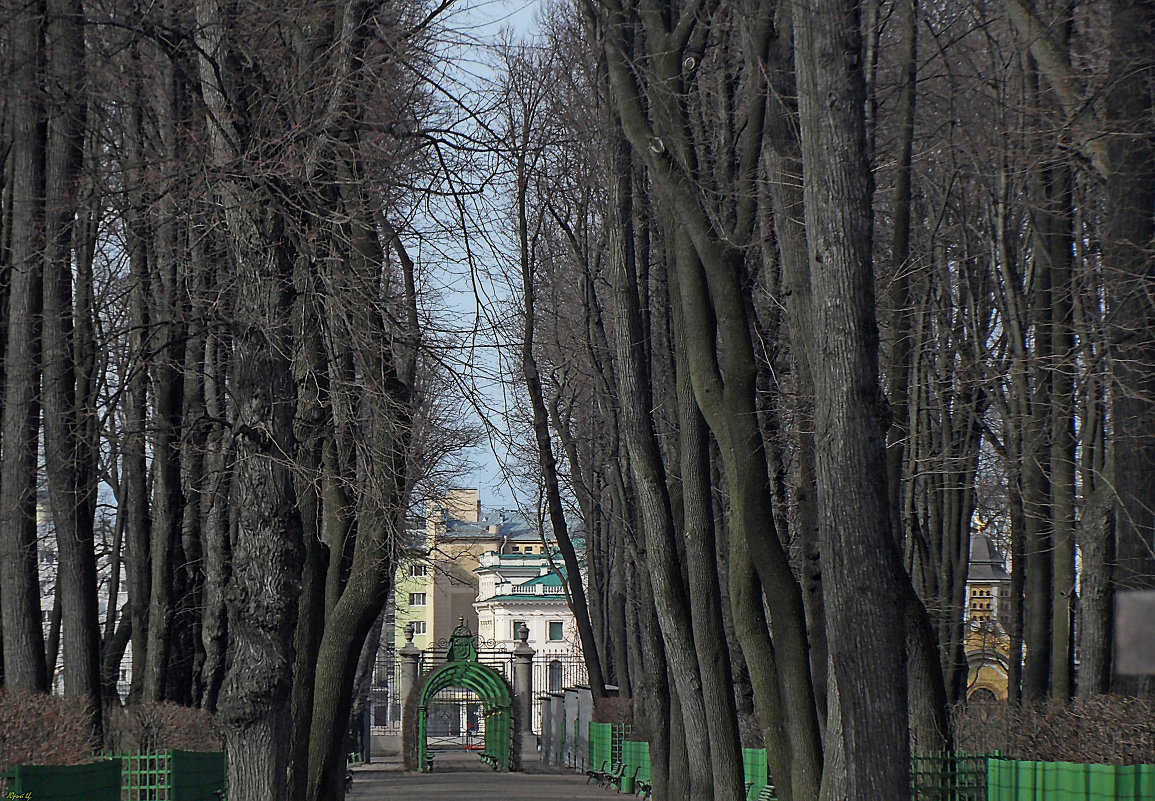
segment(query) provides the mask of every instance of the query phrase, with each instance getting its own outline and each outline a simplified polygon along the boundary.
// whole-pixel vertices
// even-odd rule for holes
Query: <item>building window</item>
[[[423,635],[427,633],[427,621],[412,621],[414,635]]]
[[[548,664],[548,684],[550,692],[557,692],[562,689],[563,677],[563,669],[561,661],[553,660]]]
[[[519,639],[519,631],[522,626],[527,624],[522,620],[516,620],[512,622],[512,635],[511,639],[515,640]]]
[[[516,545],[512,546],[512,552],[515,553],[519,553],[520,551],[520,547]]]
[[[409,593],[409,606],[426,606],[426,593],[421,592],[419,593]]]
[[[421,564],[414,564],[410,566],[409,573],[410,577],[423,577],[427,576],[427,565]]]
[[[564,639],[564,624],[560,621],[550,621],[549,623],[548,630],[549,640],[554,641],[559,641]]]

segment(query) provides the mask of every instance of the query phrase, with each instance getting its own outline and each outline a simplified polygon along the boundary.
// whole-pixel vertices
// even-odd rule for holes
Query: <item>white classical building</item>
[[[556,691],[574,680],[574,668],[581,663],[579,640],[574,616],[567,601],[560,557],[541,553],[508,553],[490,552],[483,554],[475,571],[478,576],[478,596],[474,604],[478,618],[478,636],[483,641],[494,641],[496,648],[512,648],[518,638],[517,632],[523,624],[528,630],[528,644],[536,651],[535,664],[545,666],[540,676],[535,669],[534,692]]]
[[[567,642],[572,643],[575,631],[573,616],[567,605],[561,574],[553,571],[545,554],[504,554],[492,552],[483,554],[475,571],[478,575],[478,594],[474,606],[477,611],[480,639],[512,644],[517,638],[517,630],[522,623],[529,628],[529,644],[538,652],[560,651]]]

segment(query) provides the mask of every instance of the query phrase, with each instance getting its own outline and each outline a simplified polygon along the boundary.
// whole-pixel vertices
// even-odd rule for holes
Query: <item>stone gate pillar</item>
[[[518,631],[518,642],[513,651],[513,688],[518,701],[520,718],[518,722],[523,735],[532,735],[533,711],[532,665],[535,652],[528,642],[529,629],[523,624]]]
[[[401,659],[401,671],[399,691],[399,698],[402,709],[402,720],[404,720],[404,709],[411,691],[417,682],[419,674],[419,668],[422,652],[413,644],[414,626],[411,621],[403,628],[407,643],[399,649],[398,654]]]

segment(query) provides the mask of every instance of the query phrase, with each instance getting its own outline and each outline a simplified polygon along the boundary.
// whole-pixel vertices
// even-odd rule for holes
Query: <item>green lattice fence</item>
[[[913,801],[987,801],[987,759],[998,755],[956,752],[914,754],[911,759],[911,781]]]
[[[113,759],[86,764],[70,766],[46,766],[18,765],[10,767],[8,774],[8,795],[23,796],[33,799],[52,799],[56,801],[70,801],[74,799],[88,801],[121,801],[121,765],[119,760]]]
[[[137,754],[124,754],[119,756],[122,766],[122,801],[171,801],[171,752],[164,752]]]
[[[223,752],[198,752],[170,750],[154,753],[119,755],[123,765],[121,801],[221,801],[226,783],[226,760]]]

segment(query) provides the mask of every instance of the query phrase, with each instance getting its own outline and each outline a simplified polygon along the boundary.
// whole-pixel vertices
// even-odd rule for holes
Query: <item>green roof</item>
[[[530,603],[540,604],[542,600],[552,600],[561,603],[566,603],[566,596],[562,594],[539,595],[535,594],[506,594],[489,597],[477,602],[482,604],[497,601],[520,601]]]
[[[553,571],[549,573],[524,582],[517,586],[531,586],[540,585],[556,587],[562,585],[562,577]]]

